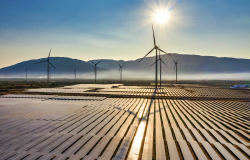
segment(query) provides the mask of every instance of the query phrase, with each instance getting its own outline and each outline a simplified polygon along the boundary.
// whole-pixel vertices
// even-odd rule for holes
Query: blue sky
[[[32,0],[0,0],[0,67],[8,66],[25,60],[43,58],[47,56],[50,48],[52,48],[52,56],[69,57],[83,60],[94,59],[102,59],[130,60],[139,58],[145,55],[153,46],[151,25],[154,25],[157,43],[161,48],[167,52],[186,54],[208,55],[222,57],[250,58],[250,1],[248,0],[182,0],[161,1],[143,0],[111,0],[107,1],[99,0],[54,0],[50,1]],[[169,9],[171,16],[170,20],[164,25],[160,25],[150,19],[156,10],[163,7]]]

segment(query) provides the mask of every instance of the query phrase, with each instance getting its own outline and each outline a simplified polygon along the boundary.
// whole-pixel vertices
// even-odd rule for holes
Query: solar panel
[[[212,98],[216,96],[219,98],[229,98],[234,96],[239,99],[248,97],[247,95],[233,91],[199,86],[188,86],[184,89],[177,86],[169,87],[164,87],[158,90],[154,99],[151,98],[155,88],[144,86],[100,85],[89,85],[70,86],[59,88],[35,89],[36,93],[31,95],[31,92],[23,94],[13,94],[1,96],[0,101],[0,156],[5,158],[14,159],[72,159],[123,159],[127,158],[138,159],[140,155],[142,159],[165,159],[169,157],[172,159],[180,159],[180,155],[185,159],[207,159],[206,155],[214,159],[220,159],[221,154],[225,159],[231,159],[235,157],[239,159],[249,159],[249,125],[249,121],[244,118],[250,114],[248,102],[242,101],[221,100],[217,101],[210,99],[199,99],[195,100],[187,98],[198,97]],[[58,92],[67,94],[48,95],[52,92]],[[93,88],[104,87],[91,92]],[[47,95],[39,95],[39,93],[45,93],[45,90]]]

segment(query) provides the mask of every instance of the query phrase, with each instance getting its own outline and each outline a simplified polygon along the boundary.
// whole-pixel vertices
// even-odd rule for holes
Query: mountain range
[[[174,70],[174,64],[172,58],[178,60],[178,74],[210,74],[217,73],[215,74],[236,73],[248,73],[250,70],[250,59],[238,59],[234,58],[206,56],[193,55],[175,54],[171,54],[171,56],[167,55],[160,56],[167,65],[162,64],[163,75],[173,74]],[[118,77],[118,71],[119,67],[117,63],[118,61],[120,65],[124,65],[123,70],[124,76],[128,78],[139,77],[151,77],[153,78],[155,70],[155,66],[149,67],[155,61],[155,57],[146,57],[143,61],[139,62],[140,59],[126,61],[122,60],[103,59],[103,61],[99,63],[97,67],[98,75],[103,78],[107,78]],[[94,65],[88,62],[76,59],[73,59],[65,57],[51,57],[50,60],[52,64],[56,67],[56,69],[52,68],[51,71],[53,76],[62,78],[67,77],[72,78],[74,73],[72,67],[76,67],[78,78],[88,78],[93,77]],[[35,78],[42,77],[46,77],[47,69],[47,63],[34,64],[47,59],[44,58],[38,59],[25,61],[6,67],[0,69],[0,78],[23,78],[25,74],[25,67],[27,67],[29,76]],[[101,59],[91,60],[95,63]]]

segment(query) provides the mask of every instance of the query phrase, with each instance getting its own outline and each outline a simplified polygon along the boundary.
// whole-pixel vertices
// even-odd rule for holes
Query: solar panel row
[[[74,88],[49,88],[33,89],[29,89],[24,92],[31,93],[45,93],[49,94],[50,93],[79,94],[83,95],[104,96],[128,96],[132,98],[137,96],[137,98],[150,97],[154,96],[153,95],[157,98],[199,98],[230,99],[245,99],[250,98],[250,94],[247,92],[243,92],[236,90],[227,89],[211,88],[206,88],[202,87],[202,88],[194,87],[192,88],[188,87],[182,88],[184,87],[175,87],[173,86],[169,87],[165,87],[159,88],[155,93],[155,89],[151,87],[147,87],[121,86],[122,87],[116,86],[120,88],[108,88],[102,89],[100,88],[96,90],[92,91],[90,90],[92,89]]]
[[[249,159],[250,133],[250,122],[245,119],[249,112],[248,104],[244,102],[228,101],[208,101],[178,100],[126,98],[107,98],[100,101],[63,101],[42,101],[38,99],[21,100],[19,99],[1,98],[1,105],[5,106],[0,108],[0,159],[82,159],[168,159],[219,159],[223,158],[228,159]]]

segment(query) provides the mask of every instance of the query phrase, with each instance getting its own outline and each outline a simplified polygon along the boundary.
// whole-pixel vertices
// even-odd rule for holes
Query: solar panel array
[[[69,88],[76,89],[80,89],[91,88],[89,89],[94,88],[109,88],[121,86],[124,84],[78,84],[76,85],[69,86],[59,87],[62,88]]]
[[[17,160],[36,159],[40,160],[44,159],[77,160],[81,159],[88,160],[97,159],[101,160],[114,159],[187,159],[250,159],[250,121],[246,119],[250,114],[249,102],[226,101],[190,100],[153,99],[133,98],[107,98],[100,101],[56,101],[35,99],[9,98],[1,98],[0,111],[0,155],[1,159],[6,159]]]
[[[66,88],[68,89],[64,88],[66,89],[60,88],[41,88],[39,89],[28,89],[24,92],[43,93],[68,93],[77,94],[81,94],[87,91],[92,90],[90,89],[81,89],[83,88],[79,89],[70,89]]]
[[[245,99],[250,98],[250,92],[245,93],[237,90],[224,89],[212,88],[190,88],[170,87],[164,87],[157,89],[155,96],[158,97],[175,97],[200,98],[219,98],[238,99]],[[100,93],[95,92],[95,93],[92,92],[91,94],[95,94],[114,95],[127,95],[152,96],[156,89],[152,88],[113,88],[111,89],[100,89],[99,91]]]
[[[93,100],[97,101],[95,100],[100,100],[100,101],[105,99],[105,97],[98,97],[82,96],[67,96],[51,95],[36,95],[20,94],[8,94],[10,95],[6,95],[0,96],[0,98],[27,98],[38,99],[55,100]]]
[[[164,87],[157,89],[157,92],[155,92],[155,89],[151,87],[124,86],[117,86],[119,88],[101,88],[94,90],[89,89],[91,88],[70,88],[72,89],[66,88],[51,88],[33,89],[29,89],[25,91],[28,93],[44,93],[48,94],[53,93],[74,94],[78,94],[92,96],[117,96],[121,97],[122,96],[138,98],[149,98],[153,96],[153,95],[157,98],[199,98],[222,99],[249,99],[250,97],[250,92],[246,91],[227,89],[214,88],[202,87],[186,87],[172,86]]]

